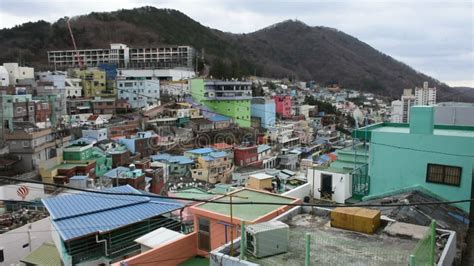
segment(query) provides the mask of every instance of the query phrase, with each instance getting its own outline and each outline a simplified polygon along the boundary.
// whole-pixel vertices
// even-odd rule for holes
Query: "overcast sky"
[[[239,33],[247,33],[287,19],[297,19],[311,26],[325,26],[339,29],[428,75],[454,86],[467,86],[474,87],[474,9],[472,0],[416,1],[405,0],[393,1],[337,1],[332,0],[318,1],[280,1],[246,0],[240,1],[220,0],[164,0],[160,1],[144,0],[0,0],[0,28],[11,27],[29,21],[44,20],[53,22],[61,17],[85,14],[95,11],[110,11],[122,8],[130,8],[149,5],[161,8],[170,8],[177,9],[204,25],[224,31]]]

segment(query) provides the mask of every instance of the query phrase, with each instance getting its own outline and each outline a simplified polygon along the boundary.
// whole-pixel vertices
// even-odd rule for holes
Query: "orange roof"
[[[222,150],[229,149],[233,147],[233,145],[230,145],[226,143],[216,143],[212,145],[210,145],[214,148],[218,150]]]
[[[96,115],[91,115],[87,120],[92,121],[94,121],[100,116]]]

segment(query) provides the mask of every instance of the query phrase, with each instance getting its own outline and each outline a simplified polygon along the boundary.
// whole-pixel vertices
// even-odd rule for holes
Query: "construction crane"
[[[76,54],[76,58],[78,62],[80,69],[84,69],[84,65],[78,51],[77,47],[73,33],[70,23],[70,19],[68,16],[67,20],[67,24],[74,48]]]

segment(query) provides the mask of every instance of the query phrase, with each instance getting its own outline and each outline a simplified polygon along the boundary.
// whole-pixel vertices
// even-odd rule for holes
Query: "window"
[[[22,147],[29,147],[30,145],[29,141],[23,141],[22,145],[24,146]]]
[[[206,251],[210,251],[211,246],[210,245],[210,223],[208,219],[203,218],[199,218],[198,237],[198,248],[201,250]]]
[[[462,169],[461,167],[441,165],[435,164],[428,164],[427,169],[427,173],[426,182],[433,183],[444,184],[454,186],[460,186]]]

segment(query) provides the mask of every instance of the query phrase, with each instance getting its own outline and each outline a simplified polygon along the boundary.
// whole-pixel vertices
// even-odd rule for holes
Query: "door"
[[[332,186],[332,175],[324,174],[322,174],[321,177],[321,184],[320,195],[321,199],[333,200],[332,199],[332,193],[333,195]]]

